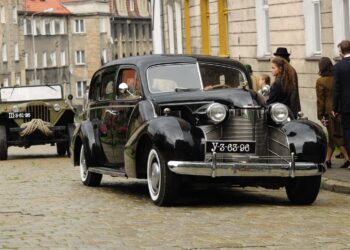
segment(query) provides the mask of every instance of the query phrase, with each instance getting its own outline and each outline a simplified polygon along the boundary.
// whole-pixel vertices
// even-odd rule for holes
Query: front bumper
[[[177,174],[186,175],[206,176],[217,177],[290,177],[292,178],[296,177],[322,175],[326,171],[326,167],[322,164],[306,162],[294,162],[293,154],[289,163],[258,163],[224,162],[217,162],[214,160],[210,162],[175,161],[169,161],[168,166],[171,171]]]

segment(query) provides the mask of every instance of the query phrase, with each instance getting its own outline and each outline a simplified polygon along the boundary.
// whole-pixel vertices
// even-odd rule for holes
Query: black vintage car
[[[235,60],[214,57],[155,55],[121,59],[108,64],[96,72],[91,81],[86,118],[76,129],[71,146],[73,164],[80,167],[81,181],[88,186],[99,186],[103,174],[147,179],[150,198],[158,206],[175,204],[180,189],[187,188],[190,183],[210,183],[232,186],[260,186],[268,188],[276,188],[285,187],[290,201],[295,204],[312,204],[319,193],[321,176],[324,171],[324,161],[326,149],[326,138],[321,128],[313,122],[303,119],[295,119],[285,105],[278,103],[266,107],[264,97],[251,90],[251,80],[243,65]]]

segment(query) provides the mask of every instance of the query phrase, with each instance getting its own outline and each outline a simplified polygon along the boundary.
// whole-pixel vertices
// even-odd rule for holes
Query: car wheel
[[[147,165],[147,179],[148,187],[151,198],[155,205],[162,206],[166,206],[173,205],[176,201],[178,190],[178,176],[170,171],[167,166],[164,158],[156,147],[152,147],[148,154]]]
[[[310,177],[298,177],[293,179],[289,181],[286,187],[287,196],[292,204],[303,205],[308,205],[313,203],[316,199],[318,195],[320,187],[321,180],[321,176],[312,176]]]
[[[57,154],[60,156],[64,156],[68,150],[68,147],[66,143],[56,143]]]
[[[80,155],[79,165],[80,169],[80,175],[82,183],[87,186],[99,186],[101,182],[102,178],[102,174],[92,173],[88,170],[88,167],[85,155],[85,150],[83,145],[81,146]]]
[[[0,126],[0,160],[7,160],[8,156],[8,149],[7,142],[6,127],[4,126]]]

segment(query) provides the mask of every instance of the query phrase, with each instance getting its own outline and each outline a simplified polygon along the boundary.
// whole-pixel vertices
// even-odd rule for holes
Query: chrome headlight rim
[[[288,120],[289,116],[289,111],[287,106],[281,103],[275,103],[270,106],[270,116],[273,121],[277,124],[281,124],[286,122]]]
[[[61,108],[60,104],[57,103],[53,105],[53,107],[54,111],[58,112],[62,109]]]
[[[12,106],[12,112],[17,113],[19,112],[19,107],[17,105],[13,105],[15,106]]]
[[[225,105],[218,103],[213,103],[209,105],[206,110],[206,114],[208,118],[212,123],[217,124],[218,124],[224,121],[227,116],[227,108]],[[221,115],[218,116],[217,114],[220,113],[220,109],[221,111]]]

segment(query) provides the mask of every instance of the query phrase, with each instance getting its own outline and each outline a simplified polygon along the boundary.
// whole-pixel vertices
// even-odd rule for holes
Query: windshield
[[[200,63],[199,66],[203,83],[204,90],[211,90],[223,88],[236,88],[240,87],[243,83],[247,81],[247,80],[243,72],[237,68],[228,66],[229,65],[216,64],[204,63]]]
[[[45,100],[50,100],[61,99],[63,98],[62,93],[62,87],[59,85],[50,85],[48,86],[31,86],[25,87],[5,88],[1,88],[0,91],[0,101],[3,102],[18,102],[22,101]]]
[[[193,90],[202,89],[202,84],[200,78],[198,69],[196,64],[165,64],[151,67],[147,70],[148,83],[151,93],[172,92],[183,90]]]

